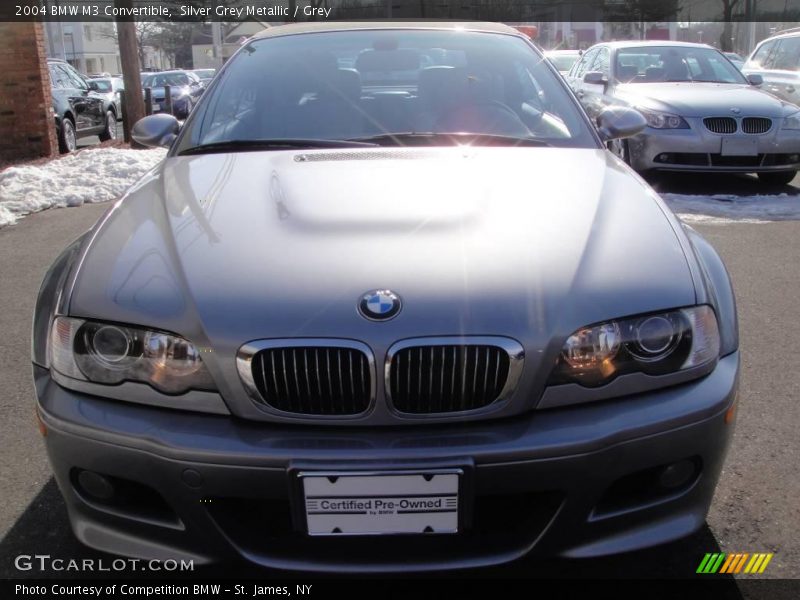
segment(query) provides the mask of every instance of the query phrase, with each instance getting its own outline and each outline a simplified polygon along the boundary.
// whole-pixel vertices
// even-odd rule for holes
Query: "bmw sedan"
[[[706,45],[660,41],[656,42],[617,42],[600,44],[590,48],[572,68],[566,79],[592,118],[610,105],[634,107],[647,118],[647,129],[630,139],[614,141],[609,147],[638,171],[753,172],[767,184],[786,184],[795,177],[800,166],[800,108],[763,91],[758,86],[763,82],[760,75],[744,76],[721,52]]]
[[[193,108],[203,91],[203,87],[200,79],[195,73],[187,71],[167,71],[146,75],[142,80],[142,88],[151,88],[152,112],[162,112],[168,110],[166,98],[166,90],[169,86],[172,100],[172,113],[180,118],[186,118]]]
[[[596,129],[556,71],[525,36],[500,24],[365,23],[285,25],[254,36],[233,56],[183,125],[164,113],[137,122],[133,136],[142,144],[170,147],[167,157],[128,191],[89,232],[64,250],[45,277],[36,306],[32,348],[38,414],[50,460],[76,536],[88,546],[113,553],[212,562],[239,558],[269,567],[340,572],[450,569],[502,563],[524,555],[587,557],[630,551],[686,536],[703,526],[734,428],[739,361],[737,318],[731,284],[717,252],[693,230],[682,225],[652,189],[603,144],[642,130],[645,118],[632,109],[614,106],[600,113]]]

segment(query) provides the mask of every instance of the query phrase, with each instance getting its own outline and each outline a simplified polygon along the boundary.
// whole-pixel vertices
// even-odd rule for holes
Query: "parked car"
[[[107,98],[114,106],[115,114],[118,120],[122,120],[122,109],[121,105],[122,97],[121,92],[124,91],[124,83],[123,79],[115,77],[99,77],[90,79],[86,82],[92,90],[96,92],[97,95],[101,95]]]
[[[60,151],[66,153],[74,151],[77,147],[77,139],[97,134],[102,142],[116,138],[117,109],[113,101],[101,94],[96,93],[82,76],[66,61],[55,59],[48,59],[47,63],[51,82],[53,108]]]
[[[741,71],[744,65],[744,59],[738,54],[734,52],[724,52],[723,54]]]
[[[216,73],[216,69],[210,68],[205,69],[194,69],[192,72],[198,76],[203,86],[206,87],[212,80]]]
[[[203,88],[197,75],[188,71],[175,70],[149,74],[142,79],[142,88],[151,88],[152,98],[152,112],[166,111],[165,86],[170,86],[174,114],[185,119],[191,111],[202,93]]]
[[[544,55],[556,68],[562,75],[566,75],[581,55],[581,51],[577,50],[552,50],[544,52]]]
[[[573,67],[566,78],[592,118],[610,106],[633,106],[646,117],[648,126],[641,134],[611,143],[611,148],[638,171],[755,172],[766,184],[786,184],[794,178],[800,165],[800,108],[759,90],[760,76],[750,76],[749,80],[719,51],[707,45],[660,41],[656,42],[617,42],[598,44],[589,49]]]
[[[747,60],[743,68],[744,74],[756,74],[762,77],[763,81],[762,88],[784,100],[800,106],[800,28],[795,28],[781,33],[765,40],[758,44]]]
[[[247,42],[229,61],[182,127],[170,114],[149,115],[132,128],[139,144],[169,146],[168,155],[85,235],[60,255],[46,276],[36,305],[32,344],[37,409],[51,463],[77,538],[98,549],[137,556],[214,561],[239,556],[264,566],[323,571],[443,569],[503,563],[528,553],[587,557],[634,550],[686,536],[703,525],[733,430],[739,362],[736,312],[730,282],[716,250],[677,218],[649,186],[603,146],[607,140],[639,132],[646,122],[636,110],[612,106],[591,122],[567,87],[527,37],[500,23],[386,22],[373,23],[308,23],[270,28]],[[381,85],[362,85],[359,70],[338,68],[340,57],[362,57],[363,67],[392,66]],[[438,60],[407,81],[409,49]]]

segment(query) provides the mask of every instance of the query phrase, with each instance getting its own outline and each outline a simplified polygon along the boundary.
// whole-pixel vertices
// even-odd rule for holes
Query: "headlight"
[[[657,129],[688,129],[689,125],[682,117],[667,113],[639,108],[637,109],[645,118],[649,127]]]
[[[618,375],[633,372],[641,372],[652,375],[661,375],[704,364],[717,359],[720,351],[720,341],[717,322],[714,312],[709,306],[699,306],[679,310],[655,313],[592,325],[579,329],[567,338],[550,379],[549,384],[577,383],[592,387],[606,384]]]
[[[77,379],[111,385],[129,381],[144,382],[166,394],[178,394],[193,389],[214,390],[215,385],[203,362],[199,351],[192,343],[176,335],[121,325],[62,317],[57,317],[52,326],[50,344],[50,363],[52,368],[64,375]]]
[[[788,117],[784,118],[783,125],[783,129],[792,130],[800,130],[800,111],[793,114]]]

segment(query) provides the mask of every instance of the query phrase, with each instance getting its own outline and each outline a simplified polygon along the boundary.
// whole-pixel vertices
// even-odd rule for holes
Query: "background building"
[[[115,25],[113,21],[101,22],[45,22],[45,49],[48,57],[64,59],[84,74],[106,73],[117,74],[121,72],[121,64]]]

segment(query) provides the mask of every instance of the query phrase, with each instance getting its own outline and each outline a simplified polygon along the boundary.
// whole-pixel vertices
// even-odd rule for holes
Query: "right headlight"
[[[590,387],[604,385],[620,374],[635,372],[641,372],[652,375],[661,375],[701,365],[717,359],[720,351],[720,340],[716,315],[711,307],[703,305],[689,308],[654,313],[596,324],[581,328],[568,337],[562,349],[548,384],[576,383]]]
[[[788,130],[800,130],[800,111],[799,111],[789,116],[784,118],[783,123],[783,129]]]
[[[668,113],[640,108],[636,108],[645,118],[649,127],[657,129],[689,129],[688,123],[680,116]]]
[[[181,394],[191,389],[212,390],[217,389],[201,358],[201,353],[191,342],[173,334],[123,325],[64,317],[57,317],[52,326],[49,346],[51,367],[62,374],[75,379],[113,385],[128,381],[143,382],[166,394]]]

